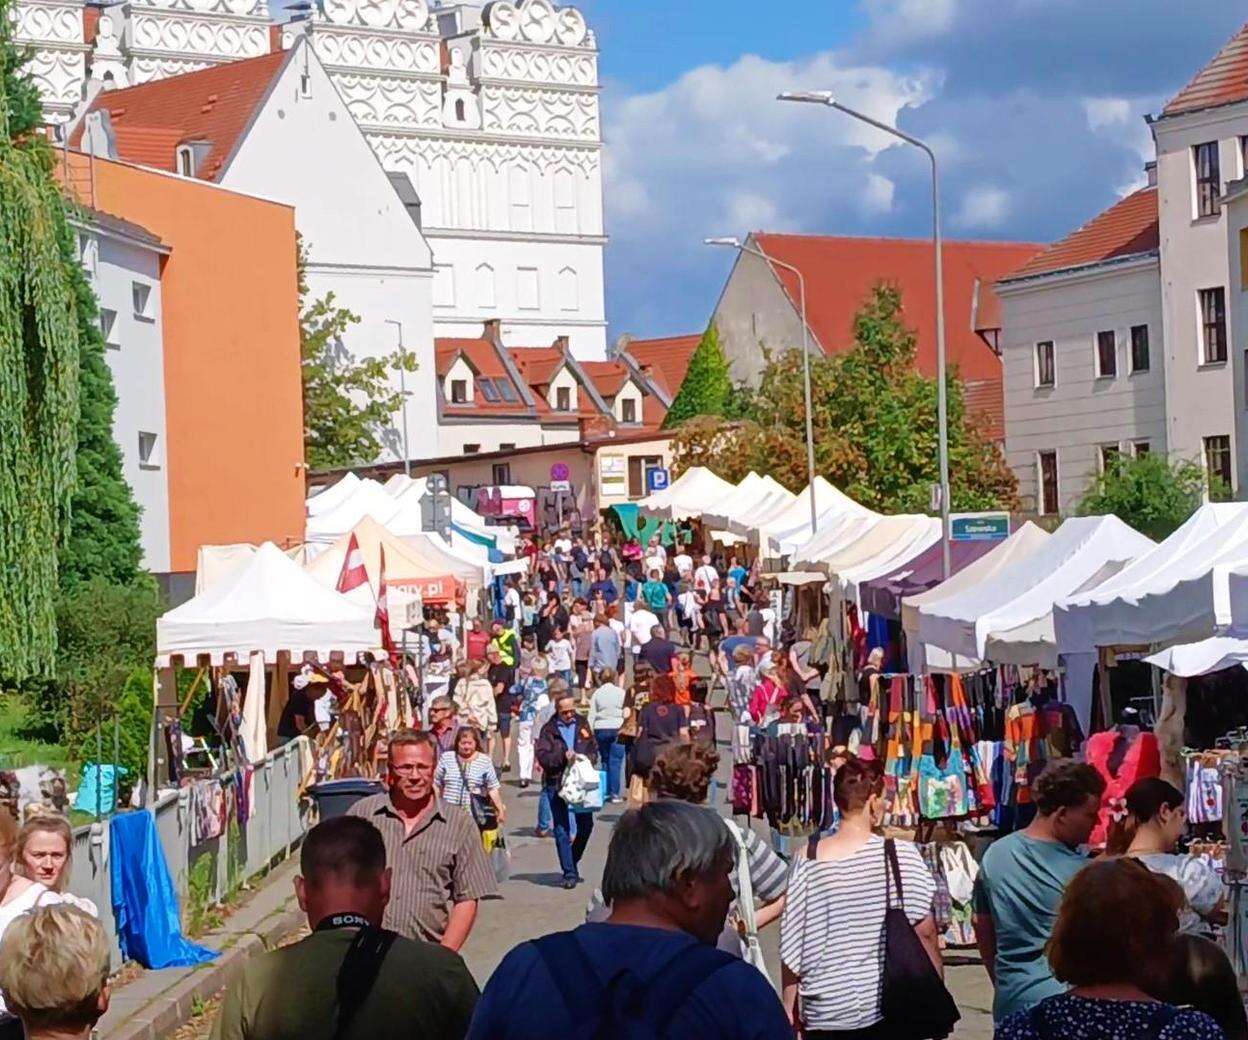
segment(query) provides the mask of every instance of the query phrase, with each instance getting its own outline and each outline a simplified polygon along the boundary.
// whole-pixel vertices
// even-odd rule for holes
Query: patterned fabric
[[[997,1026],[995,1040],[1103,1040],[1223,1040],[1224,1034],[1212,1018],[1199,1011],[1174,1008],[1161,1002],[1091,999],[1065,994],[1048,998],[1032,1008],[1009,1015]]]

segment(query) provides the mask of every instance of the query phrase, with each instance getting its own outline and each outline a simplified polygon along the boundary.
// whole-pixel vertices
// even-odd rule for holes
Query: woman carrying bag
[[[958,1014],[941,980],[943,970],[932,909],[935,881],[913,843],[886,841],[875,833],[884,814],[884,777],[879,763],[850,759],[835,774],[832,793],[842,818],[839,830],[830,838],[812,837],[803,855],[794,862],[781,923],[782,997],[789,1017],[805,1037],[850,1040],[937,1040],[949,1034]]]
[[[501,786],[493,762],[483,749],[481,734],[472,726],[461,726],[456,734],[454,749],[441,754],[435,770],[434,783],[440,799],[448,805],[458,806],[468,812],[482,834],[482,842],[487,852],[492,849],[506,818],[506,810],[501,795]]]

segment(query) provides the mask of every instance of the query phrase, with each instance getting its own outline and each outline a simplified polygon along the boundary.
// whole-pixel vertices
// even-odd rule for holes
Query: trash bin
[[[345,778],[325,781],[313,785],[307,790],[316,804],[320,820],[324,820],[345,814],[353,804],[363,798],[380,793],[385,789],[381,780],[364,778]]]

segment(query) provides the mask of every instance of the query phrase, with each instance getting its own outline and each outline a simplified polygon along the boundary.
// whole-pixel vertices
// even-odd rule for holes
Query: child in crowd
[[[570,687],[573,681],[573,672],[574,648],[564,629],[560,626],[556,626],[553,632],[553,637],[547,647],[547,654],[550,664],[551,674],[560,678]]]

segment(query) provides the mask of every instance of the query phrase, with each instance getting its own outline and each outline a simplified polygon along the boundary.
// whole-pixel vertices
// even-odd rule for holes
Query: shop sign
[[[658,467],[652,467],[647,469],[646,474],[648,491],[652,493],[664,490],[669,486],[669,469]]]
[[[955,514],[950,517],[950,540],[954,542],[987,541],[1002,541],[1010,536],[1010,515],[1006,512],[993,512],[991,513],[977,513]]]

